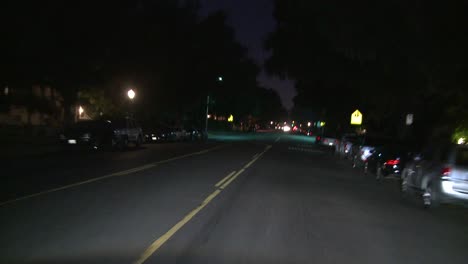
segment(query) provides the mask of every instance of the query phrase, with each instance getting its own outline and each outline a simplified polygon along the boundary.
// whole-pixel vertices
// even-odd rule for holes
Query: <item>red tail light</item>
[[[384,163],[387,165],[392,165],[390,166],[396,165],[400,163],[400,160],[388,160]]]
[[[319,136],[317,136],[316,139],[318,141],[322,138]]]
[[[446,167],[442,169],[442,176],[449,176],[450,172],[451,172],[451,168],[447,167]]]

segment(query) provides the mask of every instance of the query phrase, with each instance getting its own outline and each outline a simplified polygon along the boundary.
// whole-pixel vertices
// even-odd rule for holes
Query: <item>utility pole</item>
[[[206,107],[205,124],[205,134],[207,138],[208,136],[208,121],[209,109],[209,105],[210,97],[208,94],[207,97]]]

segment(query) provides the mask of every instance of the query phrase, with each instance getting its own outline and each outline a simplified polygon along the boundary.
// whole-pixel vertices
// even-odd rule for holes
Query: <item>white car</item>
[[[468,146],[462,145],[441,144],[426,147],[421,154],[416,156],[411,162],[408,162],[403,170],[401,178],[401,194],[405,197],[409,194],[418,194],[426,208],[431,207],[440,203],[459,203],[468,204]]]

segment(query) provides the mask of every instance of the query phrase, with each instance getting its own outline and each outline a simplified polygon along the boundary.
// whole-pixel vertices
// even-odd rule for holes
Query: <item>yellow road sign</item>
[[[361,112],[358,110],[357,110],[353,112],[351,116],[351,124],[354,125],[361,125],[362,123],[363,116]]]

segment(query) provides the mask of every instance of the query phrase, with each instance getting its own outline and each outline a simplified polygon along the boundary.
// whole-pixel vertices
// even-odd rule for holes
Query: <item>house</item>
[[[1,87],[0,102],[0,126],[36,126],[57,127],[62,124],[64,117],[64,100],[60,93],[49,85],[36,84],[29,86],[13,86],[5,85]]]

